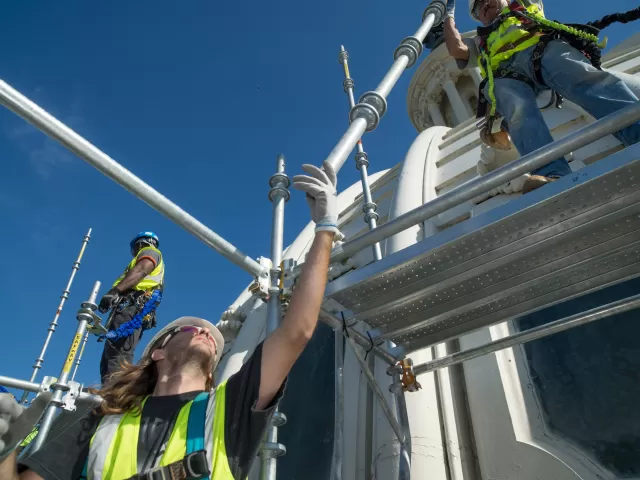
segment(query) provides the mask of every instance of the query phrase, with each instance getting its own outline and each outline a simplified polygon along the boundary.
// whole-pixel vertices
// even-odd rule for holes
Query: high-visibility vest
[[[178,415],[164,452],[154,468],[168,465],[181,460],[194,449],[207,449],[207,460],[212,480],[234,480],[228,461],[225,444],[225,399],[226,381],[208,394],[201,394],[192,401],[183,406]],[[88,458],[82,477],[88,480],[124,480],[142,472],[137,472],[137,455],[141,413],[137,411],[130,411],[124,414],[104,416],[91,440]],[[194,424],[202,429],[199,438],[191,433]],[[200,413],[194,417],[191,413],[192,408]]]
[[[523,38],[528,36],[532,33],[522,27],[522,19],[516,16],[509,16],[502,21],[499,27],[490,34],[486,40],[485,48],[489,61],[489,66],[493,72],[497,69],[500,63],[505,61],[512,57],[515,53],[525,50],[536,44],[541,40],[541,36],[534,36],[514,46],[514,48],[508,49],[498,53],[502,48],[511,44],[515,44]],[[536,4],[531,4],[525,7],[529,13],[536,14],[544,17],[544,12]],[[482,76],[486,78],[487,74],[484,64],[482,56],[478,56],[478,64]],[[505,7],[500,14],[510,14],[509,7]]]
[[[158,286],[162,286],[164,281],[164,261],[161,252],[156,248],[151,245],[140,250],[137,255],[129,264],[122,275],[114,282],[113,287],[117,286],[125,277],[128,272],[134,267],[139,259],[145,257],[144,252],[153,250],[158,253],[160,257],[160,260],[151,273],[139,282],[133,289],[141,291],[147,291],[156,289]]]

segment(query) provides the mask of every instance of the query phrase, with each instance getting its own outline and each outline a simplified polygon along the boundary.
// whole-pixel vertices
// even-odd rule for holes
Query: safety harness
[[[479,86],[477,112],[477,118],[484,120],[477,126],[481,129],[481,138],[492,146],[494,142],[487,141],[492,135],[493,124],[498,116],[496,109],[496,101],[494,93],[495,80],[501,78],[509,78],[523,82],[534,88],[534,83],[529,77],[505,68],[500,68],[501,58],[507,59],[515,52],[534,46],[532,57],[534,73],[538,83],[547,86],[542,76],[542,60],[546,47],[551,40],[562,39],[582,52],[595,68],[601,69],[601,50],[606,44],[606,40],[601,44],[598,39],[599,29],[592,25],[564,24],[546,19],[528,0],[514,0],[496,19],[491,25],[477,28],[477,32],[480,39],[480,68],[485,77]],[[487,52],[487,38],[507,20],[514,25],[520,24],[522,30],[514,41],[493,52]],[[556,107],[561,108],[562,98],[558,92],[553,92],[552,100],[545,108],[552,105],[555,101]],[[489,87],[487,93],[489,99],[485,97],[484,91],[487,83]],[[502,130],[508,131],[503,121]]]
[[[110,330],[105,334],[99,336],[98,341],[102,341],[106,339],[113,341],[129,337],[139,328],[148,329],[155,327],[155,317],[153,314],[161,302],[163,289],[159,288],[149,292],[132,292],[137,296],[125,297],[123,301],[113,308],[114,313],[119,309],[121,309],[128,305],[137,305],[140,311],[129,321],[114,330]],[[110,326],[110,320],[106,326],[107,330]]]
[[[155,468],[144,473],[135,475],[126,480],[197,480],[210,478],[211,473],[208,463],[205,442],[206,411],[209,398],[209,392],[200,392],[193,401],[189,413],[187,428],[186,454],[183,459],[164,466]],[[87,458],[80,480],[87,480],[88,462]]]

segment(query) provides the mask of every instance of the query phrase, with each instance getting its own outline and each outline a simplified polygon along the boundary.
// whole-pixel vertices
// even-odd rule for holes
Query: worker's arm
[[[141,258],[125,276],[123,280],[115,287],[121,294],[134,287],[143,279],[152,272],[155,267],[154,262],[148,258]]]
[[[326,285],[329,262],[334,235],[339,234],[337,227],[337,199],[335,187],[336,177],[332,167],[325,162],[323,171],[314,166],[306,165],[302,168],[312,176],[294,176],[294,187],[307,193],[307,198],[312,210],[312,217],[316,224],[316,231],[314,240],[303,267],[303,271],[296,284],[288,310],[280,325],[265,341],[263,345],[259,397],[255,409],[263,409],[271,402],[315,331]]]
[[[451,16],[447,16],[444,21],[444,26],[445,44],[450,55],[457,60],[463,61],[465,62],[469,60],[470,56],[469,47],[464,43],[461,35],[456,27],[454,18]]]
[[[5,480],[44,480],[41,476],[31,470],[27,470],[18,475],[17,468],[17,454],[15,450],[10,455],[0,462],[0,479]]]

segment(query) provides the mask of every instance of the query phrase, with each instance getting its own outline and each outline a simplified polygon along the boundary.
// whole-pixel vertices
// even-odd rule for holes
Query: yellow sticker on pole
[[[79,346],[81,342],[82,335],[79,333],[77,333],[74,338],[73,342],[69,350],[68,356],[66,361],[63,367],[63,372],[68,373],[70,372],[74,362],[77,352]]]

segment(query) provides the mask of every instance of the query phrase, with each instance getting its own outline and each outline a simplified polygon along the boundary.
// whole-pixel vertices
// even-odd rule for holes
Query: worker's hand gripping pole
[[[363,94],[358,103],[350,110],[350,126],[326,159],[334,168],[338,172],[355,146],[357,142],[365,132],[374,130],[387,109],[386,98],[400,77],[404,70],[413,66],[422,52],[422,42],[432,27],[442,22],[446,11],[446,5],[443,0],[434,0],[424,12],[422,25],[413,36],[405,38],[394,52],[394,62],[391,68],[375,90]]]

